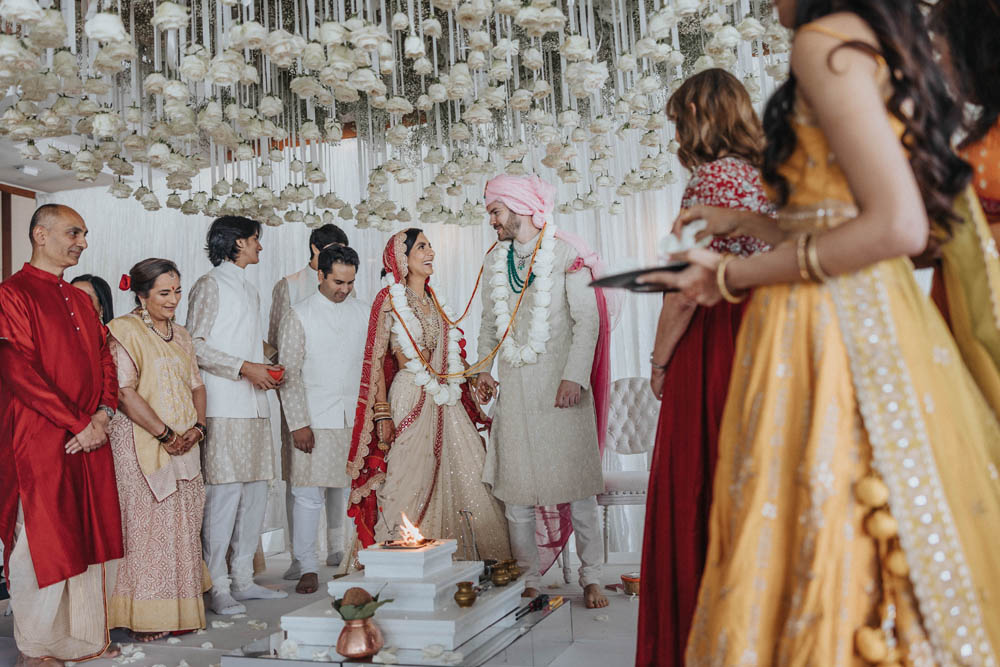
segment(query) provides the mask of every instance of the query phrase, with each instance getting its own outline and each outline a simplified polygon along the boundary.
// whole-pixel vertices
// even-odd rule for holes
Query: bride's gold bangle
[[[717,267],[716,274],[717,287],[721,295],[727,302],[735,304],[744,301],[747,296],[746,292],[739,296],[734,295],[727,287],[725,279],[725,273],[728,265],[736,256],[726,255],[719,263]]]
[[[809,269],[807,254],[807,245],[812,235],[811,233],[800,234],[796,239],[796,254],[798,270],[801,278],[804,282],[813,282],[814,279]]]
[[[810,273],[816,282],[825,282],[831,278],[822,268],[819,261],[818,252],[816,245],[816,236],[809,233],[806,245],[807,264]]]

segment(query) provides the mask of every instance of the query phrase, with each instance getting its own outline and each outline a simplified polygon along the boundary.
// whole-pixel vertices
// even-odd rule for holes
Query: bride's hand
[[[704,229],[695,234],[695,240],[700,241],[707,237],[724,237],[732,235],[737,232],[742,211],[735,209],[697,204],[689,208],[681,209],[674,222],[672,231],[676,236],[680,237],[683,227],[697,220],[704,220],[706,224]]]
[[[376,433],[378,437],[379,443],[386,452],[393,443],[396,435],[395,425],[391,419],[386,419],[378,422],[376,426]]]
[[[723,255],[701,248],[695,248],[687,252],[672,257],[672,259],[690,262],[689,267],[679,272],[659,271],[640,276],[636,281],[645,284],[659,284],[676,289],[687,298],[701,305],[712,306],[719,302],[721,298],[716,279],[716,272]]]

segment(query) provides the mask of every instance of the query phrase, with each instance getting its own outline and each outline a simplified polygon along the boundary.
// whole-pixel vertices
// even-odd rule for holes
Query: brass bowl
[[[640,573],[637,572],[621,575],[621,579],[623,586],[624,593],[628,595],[639,595],[640,589]]]

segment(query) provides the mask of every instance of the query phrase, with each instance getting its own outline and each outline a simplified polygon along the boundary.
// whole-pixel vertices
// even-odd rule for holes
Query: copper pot
[[[457,590],[453,597],[456,603],[461,607],[471,607],[475,602],[477,598],[477,593],[474,588],[474,582],[468,581],[457,583]]]
[[[384,639],[380,630],[370,617],[366,619],[346,620],[337,641],[336,648],[337,653],[347,658],[362,658],[371,656],[379,652],[384,644]]]

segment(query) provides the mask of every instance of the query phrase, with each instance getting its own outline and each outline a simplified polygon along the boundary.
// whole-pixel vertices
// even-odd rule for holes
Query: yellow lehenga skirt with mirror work
[[[966,367],[940,314],[914,280],[912,262],[900,257],[821,284],[776,285],[757,289],[748,305],[739,338],[722,426],[711,516],[709,554],[687,653],[688,665],[861,665],[859,628],[884,639],[888,652],[881,665],[994,665],[1000,644],[1000,562],[995,547],[1000,531],[1000,484],[994,463],[1000,443],[1000,427]],[[884,481],[889,503],[878,519],[889,522],[888,538],[873,540],[872,507],[859,500],[858,481],[873,476]],[[796,230],[835,225],[826,202],[810,217],[809,206],[799,208]]]

